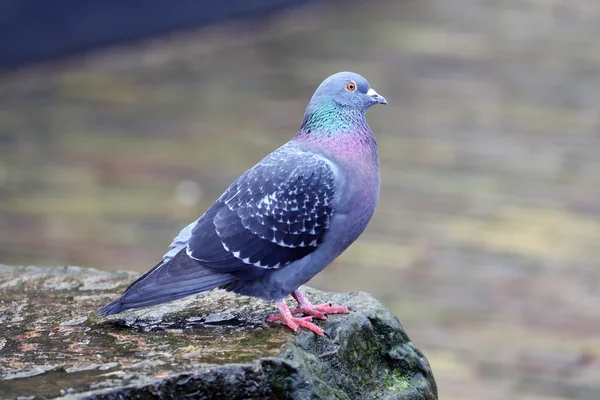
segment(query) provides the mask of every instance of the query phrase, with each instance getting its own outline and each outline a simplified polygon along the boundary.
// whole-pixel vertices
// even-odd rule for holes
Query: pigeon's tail
[[[207,268],[197,261],[189,257],[183,248],[173,259],[161,262],[130,285],[121,296],[99,310],[97,314],[101,316],[105,316],[118,313],[128,309],[144,307],[164,303],[182,298],[227,284],[236,279],[232,275],[213,271]]]

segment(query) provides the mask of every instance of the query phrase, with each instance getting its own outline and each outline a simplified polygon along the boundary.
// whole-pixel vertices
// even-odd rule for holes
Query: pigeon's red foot
[[[313,318],[323,319],[327,319],[328,314],[345,314],[350,312],[347,306],[333,306],[329,303],[325,303],[317,305],[313,305],[297,290],[291,294],[298,303],[298,307],[294,309],[290,310],[284,300],[276,301],[281,315],[272,315],[267,318],[267,322],[272,322],[281,321],[298,334],[300,327],[306,328],[319,335],[323,335],[324,331],[313,323]],[[303,317],[295,317],[291,314],[301,314],[306,315]]]
[[[348,307],[344,306],[333,306],[329,303],[325,303],[317,305],[312,305],[300,291],[296,290],[291,294],[298,303],[299,307],[291,310],[291,314],[302,314],[312,316],[319,319],[327,319],[328,314],[344,314],[349,313]]]
[[[314,324],[312,322],[313,318],[312,316],[298,317],[293,317],[287,305],[284,300],[279,300],[277,304],[280,311],[280,315],[272,315],[267,318],[267,322],[272,322],[281,321],[296,333],[300,332],[299,331],[300,327],[305,328],[313,332],[318,335],[323,336],[324,334],[323,330]]]

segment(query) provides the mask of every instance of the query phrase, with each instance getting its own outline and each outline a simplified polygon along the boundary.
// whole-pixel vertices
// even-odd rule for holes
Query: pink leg
[[[296,290],[291,294],[298,303],[299,307],[289,310],[290,314],[302,314],[320,319],[327,319],[328,313],[335,314],[341,314],[348,313],[349,309],[344,306],[333,306],[329,303],[325,303],[318,305],[312,305],[309,301],[300,291]],[[283,320],[281,316],[270,316],[270,322]]]
[[[312,322],[313,318],[312,316],[298,317],[294,317],[291,313],[284,299],[276,302],[281,315],[273,315],[268,317],[267,320],[269,322],[281,321],[285,324],[291,329],[298,334],[300,326],[301,327],[308,329],[318,335],[323,335],[323,330],[314,324]]]
[[[300,313],[305,315],[309,315],[319,319],[326,319],[329,313],[332,314],[344,314],[349,313],[348,307],[344,306],[333,306],[329,303],[325,303],[317,305],[312,305],[308,299],[298,290],[297,290],[292,293],[293,298],[298,302],[299,307],[296,308],[290,311],[292,314],[296,314]]]

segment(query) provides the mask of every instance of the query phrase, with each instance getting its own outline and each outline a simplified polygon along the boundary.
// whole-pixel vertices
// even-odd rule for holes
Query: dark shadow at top
[[[206,0],[181,0],[174,2],[167,0],[154,0],[129,2],[118,0],[55,0],[50,2],[43,0],[6,0],[0,3],[0,69],[10,69],[41,61],[63,57],[97,48],[167,33],[172,31],[201,26],[237,18],[251,18],[264,16],[290,6],[309,2],[311,0],[230,0],[226,1]]]

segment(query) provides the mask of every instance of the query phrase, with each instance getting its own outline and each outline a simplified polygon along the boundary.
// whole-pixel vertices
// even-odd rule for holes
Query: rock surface
[[[0,266],[0,398],[52,398],[56,397],[105,399],[171,397],[246,399],[437,399],[437,389],[428,361],[409,339],[395,316],[372,297],[362,292],[333,294],[305,288],[307,296],[315,302],[329,301],[350,306],[353,311],[347,316],[333,316],[317,323],[325,329],[327,337],[318,337],[306,330],[296,335],[284,327],[264,322],[267,315],[276,311],[272,304],[222,291],[215,291],[152,308],[128,311],[110,318],[96,318],[95,310],[121,292],[137,274],[126,272],[107,272],[76,267],[45,268]]]

